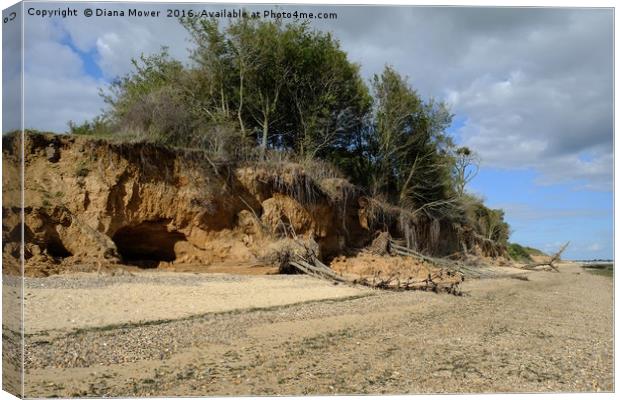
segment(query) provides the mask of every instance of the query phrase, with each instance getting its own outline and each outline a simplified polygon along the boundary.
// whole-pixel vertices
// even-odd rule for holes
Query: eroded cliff
[[[320,258],[327,259],[349,253],[368,244],[377,230],[389,230],[394,237],[404,237],[420,251],[447,255],[464,247],[490,255],[500,254],[502,250],[491,248],[467,234],[467,228],[449,222],[420,218],[403,221],[396,211],[387,209],[377,210],[376,205],[346,180],[334,177],[319,179],[299,165],[286,162],[259,162],[235,164],[213,161],[202,152],[171,149],[147,143],[113,143],[81,137],[31,133],[24,136],[24,254],[26,275],[47,275],[69,270],[87,270],[124,264],[146,267],[163,267],[174,265],[208,266],[223,263],[263,265],[276,263],[278,251],[293,238],[315,245]],[[21,235],[19,186],[20,146],[18,134],[3,136],[3,252],[5,273],[19,273],[19,244]]]

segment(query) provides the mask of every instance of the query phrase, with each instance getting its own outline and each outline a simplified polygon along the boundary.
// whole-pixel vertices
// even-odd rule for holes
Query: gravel
[[[529,280],[495,279],[465,282],[463,297],[430,293],[373,291],[360,298],[317,301],[268,309],[213,313],[182,320],[153,322],[108,329],[90,329],[48,338],[41,334],[26,339],[27,396],[116,396],[366,394],[604,391],[613,391],[613,281],[609,278],[582,273],[577,266],[565,265],[561,273],[535,272],[528,274]]]

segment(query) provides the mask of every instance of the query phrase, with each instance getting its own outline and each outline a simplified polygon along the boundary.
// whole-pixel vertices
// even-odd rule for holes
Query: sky
[[[369,79],[389,64],[408,77],[409,83],[424,97],[446,102],[455,116],[449,132],[459,144],[472,148],[481,158],[480,171],[467,190],[484,198],[490,207],[503,209],[512,230],[511,240],[551,252],[567,241],[572,242],[564,256],[575,259],[613,258],[613,12],[609,9],[368,6],[246,6],[248,10],[308,11],[337,12],[337,19],[310,21],[314,27],[334,34],[352,61],[360,64],[363,77]],[[25,31],[24,38],[25,124],[27,128],[65,132],[69,120],[80,122],[98,115],[105,106],[98,92],[114,79],[131,71],[131,58],[156,52],[163,46],[168,46],[172,57],[187,63],[192,43],[175,18],[166,18],[166,4],[122,3],[25,3],[25,11],[77,9],[77,17],[24,15]],[[159,18],[84,16],[85,8],[127,11],[131,8],[162,11]],[[205,6],[173,4],[175,9],[212,10],[241,8],[234,4]],[[18,119],[4,112],[3,131],[18,127]],[[15,84],[19,75],[4,74],[4,85]]]

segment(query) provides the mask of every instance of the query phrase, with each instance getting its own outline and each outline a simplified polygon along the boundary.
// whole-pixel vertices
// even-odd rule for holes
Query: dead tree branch
[[[300,241],[295,241],[306,250],[301,254],[295,254],[292,258],[287,261],[289,265],[308,275],[338,283],[342,283],[352,285],[359,285],[379,289],[400,291],[401,290],[419,290],[439,292],[444,292],[457,295],[461,294],[460,289],[460,284],[464,279],[462,274],[456,271],[440,268],[428,274],[427,278],[420,280],[415,280],[411,277],[405,277],[398,273],[393,273],[386,278],[380,277],[377,273],[370,280],[370,277],[362,277],[355,279],[347,278],[338,274],[319,260],[313,250]]]
[[[548,266],[552,270],[559,273],[559,269],[553,264],[556,262],[561,260],[561,256],[564,251],[568,246],[571,242],[566,242],[556,253],[551,256],[549,260],[541,263],[526,264],[523,268],[530,270],[543,266]]]

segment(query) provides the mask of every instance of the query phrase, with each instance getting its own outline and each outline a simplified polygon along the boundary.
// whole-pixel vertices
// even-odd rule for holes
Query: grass
[[[613,263],[602,263],[598,264],[581,265],[583,269],[593,274],[608,277],[613,278]]]

